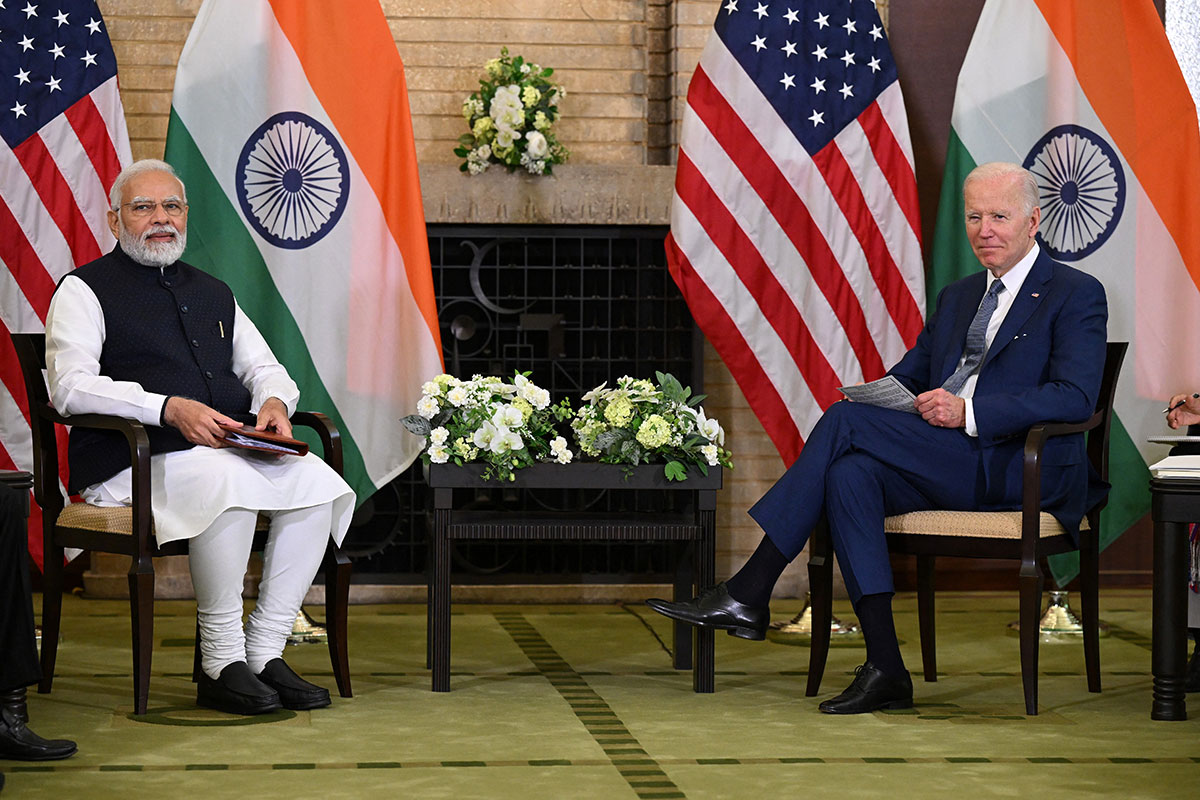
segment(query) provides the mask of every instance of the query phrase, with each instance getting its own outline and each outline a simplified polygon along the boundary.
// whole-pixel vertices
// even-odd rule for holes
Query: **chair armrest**
[[[321,442],[325,461],[339,475],[343,475],[343,455],[340,432],[328,416],[319,412],[296,411],[292,416],[291,420],[293,424],[313,429],[317,434]]]
[[[147,552],[151,529],[150,446],[145,427],[139,421],[111,415],[94,414],[62,415],[51,406],[46,405],[36,409],[38,414],[56,424],[74,427],[113,430],[122,434],[129,446],[132,471],[131,481],[132,489],[133,530],[140,547],[140,552]],[[45,500],[35,490],[35,497],[43,509],[48,508]],[[61,498],[57,498],[58,506],[50,506],[61,509]]]
[[[1022,551],[1028,550],[1027,556],[1032,560],[1040,529],[1041,497],[1040,485],[1041,457],[1046,443],[1051,437],[1082,433],[1096,428],[1103,422],[1104,412],[1098,411],[1087,420],[1079,423],[1063,423],[1059,422],[1041,423],[1031,427],[1026,436],[1023,455],[1022,496]]]

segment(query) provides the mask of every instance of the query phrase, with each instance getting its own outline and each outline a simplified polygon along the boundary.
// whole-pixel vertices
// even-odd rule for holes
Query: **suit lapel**
[[[1048,291],[1048,285],[1053,276],[1053,262],[1043,250],[1038,256],[1018,295],[1013,302],[986,354],[980,369],[985,368],[1013,340],[1017,333],[1045,298]]]

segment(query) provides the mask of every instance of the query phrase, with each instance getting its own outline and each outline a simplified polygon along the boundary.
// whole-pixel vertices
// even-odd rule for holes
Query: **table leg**
[[[694,586],[696,570],[696,562],[693,552],[696,546],[694,542],[690,542],[676,548],[678,555],[674,580],[672,600],[677,602],[689,600],[696,596],[702,587]],[[680,670],[693,668],[693,626],[685,622],[675,621],[672,626],[673,668]]]
[[[450,545],[448,534],[450,511],[446,509],[436,509],[434,513],[435,518],[432,556],[433,566],[432,595],[429,599],[432,623],[430,652],[432,679],[432,692],[448,692],[450,688],[449,682],[450,662]]]
[[[1152,645],[1153,700],[1151,718],[1155,720],[1187,720],[1184,686],[1186,666],[1186,601],[1188,562],[1187,549],[1188,523],[1156,521],[1154,525],[1154,560]]]
[[[702,497],[698,514],[702,535],[696,546],[696,584],[698,588],[712,586],[715,582],[715,492],[700,492]],[[712,693],[715,688],[715,668],[714,635],[713,629],[696,627],[695,632],[695,656],[693,668],[694,691],[698,693]]]

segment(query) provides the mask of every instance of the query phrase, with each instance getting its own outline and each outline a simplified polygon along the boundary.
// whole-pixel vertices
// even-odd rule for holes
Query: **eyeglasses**
[[[185,213],[188,207],[185,203],[173,200],[159,202],[138,201],[123,204],[123,207],[128,208],[132,216],[136,218],[149,217],[160,204],[164,212],[171,217],[180,217]]]

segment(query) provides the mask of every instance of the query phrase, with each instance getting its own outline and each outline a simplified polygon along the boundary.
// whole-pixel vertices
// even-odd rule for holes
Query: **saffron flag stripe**
[[[802,429],[802,422],[812,413],[820,414],[820,410],[786,346],[772,326],[762,324],[761,312],[753,298],[740,282],[727,283],[727,293],[718,299],[735,328],[747,343],[763,371],[779,395],[789,400],[789,413],[798,429]],[[731,268],[721,252],[707,235],[684,203],[676,203],[672,210],[673,235],[680,250],[687,258],[696,276],[708,287],[720,284]]]
[[[720,143],[728,158],[747,179],[775,216],[793,244],[801,254],[817,286],[829,302],[864,372],[882,373],[882,361],[867,324],[859,298],[859,291],[865,289],[871,279],[852,280],[836,266],[837,260],[826,237],[809,211],[809,202],[779,170],[776,163],[760,145],[754,134],[726,101],[726,97],[711,84],[701,65],[692,78],[688,101],[697,118]],[[853,234],[847,230],[844,242],[853,241]],[[685,137],[680,150],[688,150]]]
[[[767,204],[754,190],[743,173],[729,160],[721,146],[701,125],[690,133],[688,150],[681,150],[679,163],[694,164],[708,186],[735,221],[742,232],[756,232],[754,246],[759,259],[769,271],[769,279],[780,287],[784,293],[780,301],[790,303],[808,323],[823,361],[830,366],[836,385],[862,381],[862,374],[846,334],[824,293],[812,290],[806,261]],[[675,187],[680,199],[694,209],[698,201],[689,195],[686,187]],[[718,298],[723,294],[719,287],[709,287]],[[731,273],[725,281],[735,281],[735,276]],[[709,230],[710,237],[718,234]]]
[[[723,302],[736,303],[736,289],[743,288],[749,293],[767,321],[785,344],[810,391],[822,405],[839,400],[835,387],[839,379],[814,341],[802,317],[745,232],[684,153],[680,153],[676,185],[679,199],[686,205],[740,280],[723,282],[719,287],[709,286],[711,293]]]

